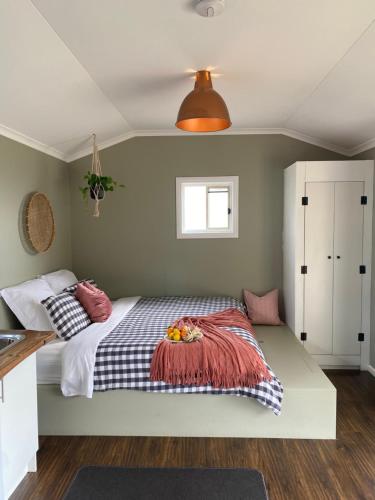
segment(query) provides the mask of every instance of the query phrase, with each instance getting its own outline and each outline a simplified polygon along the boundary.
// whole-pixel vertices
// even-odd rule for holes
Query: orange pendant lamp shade
[[[231,123],[229,113],[226,105],[222,97],[213,89],[210,72],[206,70],[196,71],[196,79],[194,88],[184,99],[180,107],[176,123],[176,127],[189,132],[213,132],[222,130],[230,127]]]

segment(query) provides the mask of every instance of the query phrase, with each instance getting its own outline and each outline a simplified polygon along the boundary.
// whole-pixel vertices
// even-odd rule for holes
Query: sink
[[[0,354],[4,353],[4,351],[15,345],[19,342],[25,339],[27,337],[23,334],[19,333],[1,333],[0,331]]]

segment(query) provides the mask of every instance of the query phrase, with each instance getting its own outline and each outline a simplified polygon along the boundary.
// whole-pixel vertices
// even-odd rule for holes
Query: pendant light
[[[213,132],[223,130],[231,126],[230,116],[226,105],[222,97],[213,89],[212,84],[210,71],[206,70],[201,70],[196,72],[196,79],[194,88],[184,99],[180,107],[176,123],[176,127],[189,132]]]

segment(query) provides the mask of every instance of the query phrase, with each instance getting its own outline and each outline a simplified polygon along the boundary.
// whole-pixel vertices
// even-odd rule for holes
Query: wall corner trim
[[[366,141],[348,150],[350,156],[354,156],[366,151],[375,147],[375,137],[371,139]]]
[[[174,136],[183,137],[219,135],[282,135],[304,142],[335,152],[346,156],[350,156],[350,150],[328,142],[324,140],[307,135],[294,130],[280,127],[282,128],[231,128],[220,132],[198,133],[186,133],[176,128],[170,129],[137,130],[129,131],[124,134],[102,142],[98,142],[98,149],[101,150],[117,144],[135,137],[149,137]],[[64,156],[64,160],[69,163],[91,154],[91,147],[80,150],[71,155]]]
[[[175,128],[167,129],[157,129],[129,130],[124,133],[105,140],[98,142],[98,149],[102,150],[133,138],[138,137],[178,136],[183,137],[214,135],[282,135],[317,146],[340,154],[348,157],[352,157],[371,148],[375,147],[375,138],[366,141],[352,148],[348,148],[332,143],[321,138],[311,136],[295,130],[283,127],[265,128],[236,128],[234,127],[220,132],[208,133],[187,133]],[[92,150],[92,146],[82,148],[75,152],[70,154],[64,153],[54,147],[43,143],[33,138],[4,125],[0,124],[0,135],[1,135],[49,155],[69,163],[91,154]],[[90,131],[87,135],[87,139],[92,135]]]
[[[30,147],[34,149],[56,158],[60,160],[64,160],[64,154],[56,149],[38,141],[22,133],[16,131],[10,128],[0,124],[0,135]]]
[[[368,367],[368,371],[371,375],[375,377],[375,368],[371,365],[369,363]]]

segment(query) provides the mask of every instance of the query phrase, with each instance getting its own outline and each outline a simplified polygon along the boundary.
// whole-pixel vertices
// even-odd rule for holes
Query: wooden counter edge
[[[57,335],[52,331],[41,331],[19,330],[0,330],[0,333],[7,333],[22,334],[26,336],[26,338],[17,343],[2,354],[0,353],[0,380],[8,373],[25,359],[36,351],[45,344],[55,339]]]

